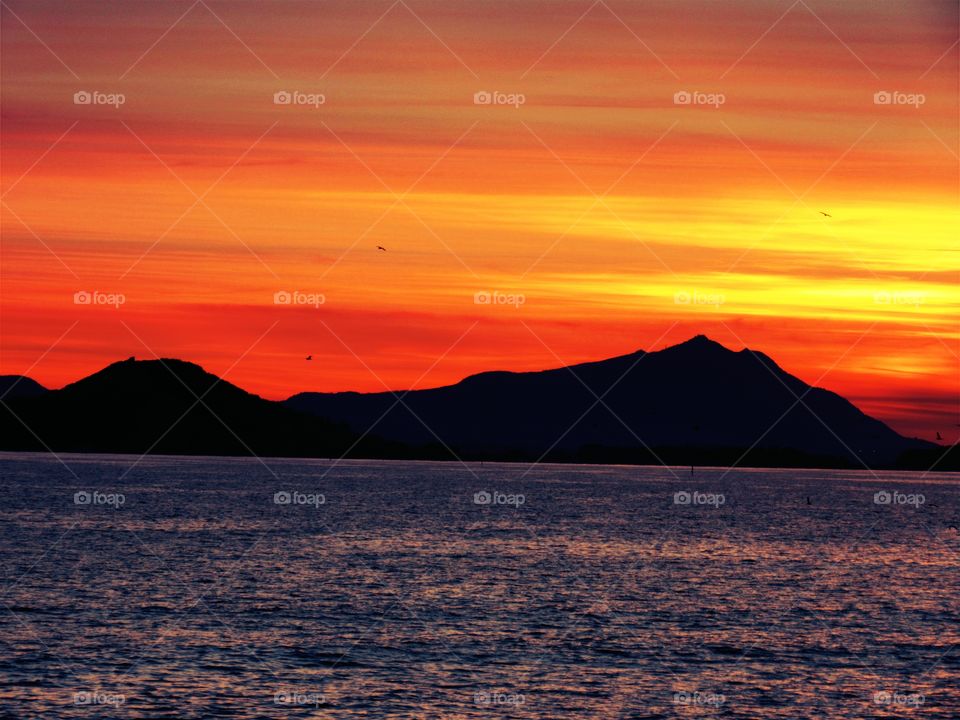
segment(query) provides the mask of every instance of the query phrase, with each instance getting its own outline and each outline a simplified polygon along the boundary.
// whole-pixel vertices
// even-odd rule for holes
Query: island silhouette
[[[785,371],[764,353],[748,349],[733,351],[702,335],[668,348],[534,372],[485,371],[449,386],[422,390],[369,393],[299,393],[282,402],[263,399],[209,373],[197,364],[172,359],[120,361],[59,390],[48,390],[26,376],[0,376],[0,446],[1,450],[453,460],[482,460],[738,466],[957,469],[958,452],[933,443],[900,435],[880,420],[868,416],[840,395],[808,384]]]

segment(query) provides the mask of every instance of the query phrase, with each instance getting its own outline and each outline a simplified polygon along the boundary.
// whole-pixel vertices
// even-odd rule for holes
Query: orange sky
[[[903,432],[956,440],[960,429],[960,256],[958,244],[958,10],[956,2],[600,2],[320,1],[56,2],[5,0],[2,18],[2,184],[0,270],[0,374],[25,373],[54,388],[128,355],[184,357],[264,397],[282,398],[298,391],[430,387],[485,369],[533,369],[662,347],[703,332],[731,347],[760,348],[805,381],[839,392]],[[323,105],[276,105],[279,90],[324,95]],[[122,306],[74,304],[77,291],[124,295]],[[276,305],[278,290],[323,295],[323,305]],[[523,94],[518,106],[474,104],[475,92]],[[77,91],[124,95],[121,105],[74,104]],[[683,91],[724,96],[721,104],[675,104],[674,94]],[[475,304],[477,291],[524,296],[523,304]],[[898,93],[891,103],[876,104],[877,92]]]

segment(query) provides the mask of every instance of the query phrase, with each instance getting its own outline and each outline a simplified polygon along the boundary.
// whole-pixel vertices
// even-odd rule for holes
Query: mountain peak
[[[681,344],[700,345],[707,345],[724,347],[718,342],[713,340],[704,334],[697,334],[684,343]]]
[[[228,387],[235,387],[212,374],[196,363],[172,358],[163,358],[139,360],[132,357],[125,360],[114,362],[89,376],[64,387],[90,389],[95,387],[149,391],[167,387],[181,388],[185,385],[194,389],[199,387],[205,389],[215,384]]]
[[[0,378],[0,399],[6,399],[10,400],[20,397],[36,397],[46,393],[49,390],[28,376],[16,375],[2,375]]]
[[[683,348],[683,349],[700,351],[709,350],[722,350],[731,352],[727,347],[703,334],[697,334],[689,339],[680,343],[664,348],[664,350],[671,350]]]

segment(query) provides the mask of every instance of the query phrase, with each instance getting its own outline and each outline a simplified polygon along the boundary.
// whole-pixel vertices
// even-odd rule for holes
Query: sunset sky
[[[297,392],[436,387],[485,369],[537,369],[666,347],[702,332],[732,348],[758,348],[807,382],[839,392],[901,432],[956,441],[960,432],[960,271],[957,2],[836,0],[685,2],[440,0],[86,1],[2,0],[2,250],[0,254],[0,374],[27,374],[55,388],[127,356],[184,358],[264,397],[280,399]],[[275,292],[323,295],[323,305],[275,304]],[[76,304],[77,292],[123,295],[123,304]],[[281,92],[323,96],[323,104],[274,103]],[[522,297],[523,302],[476,304],[477,292]],[[474,94],[498,92],[514,104],[476,104]],[[97,93],[94,103],[75,103],[77,93]]]

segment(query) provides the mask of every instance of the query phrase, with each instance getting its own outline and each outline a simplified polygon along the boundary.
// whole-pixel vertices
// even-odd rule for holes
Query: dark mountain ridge
[[[300,393],[283,402],[269,401],[214,376],[193,363],[177,360],[122,361],[58,390],[47,390],[28,378],[0,377],[0,449],[185,454],[446,459],[474,459],[611,463],[842,467],[896,467],[901,458],[909,458],[908,466],[924,469],[946,449],[925,441],[904,437],[833,392],[810,386],[782,369],[769,356],[747,349],[735,352],[699,335],[689,341],[655,352],[639,351],[614,358],[535,372],[490,371],[473,375],[451,386],[397,393]]]
[[[4,399],[8,400],[20,397],[35,397],[46,393],[49,390],[27,376],[15,375],[2,375],[0,378],[0,399]]]
[[[176,454],[326,456],[344,454],[359,437],[344,426],[309,416],[249,393],[209,373],[196,364],[172,359],[137,361],[132,359],[118,362],[61,389],[37,395],[4,398],[1,408],[2,449]],[[387,455],[392,446],[370,440],[358,443],[355,450]]]
[[[734,462],[743,454],[793,456],[802,464],[892,465],[904,451],[933,447],[930,443],[904,437],[833,392],[810,386],[781,368],[765,354],[745,349],[736,353],[702,335],[655,353],[641,351],[605,360],[534,372],[487,372],[469,377],[452,386],[401,393],[301,393],[285,401],[288,407],[345,423],[355,430],[371,428],[381,436],[411,445],[441,442],[464,456],[527,459],[629,459],[676,462],[716,459]]]

